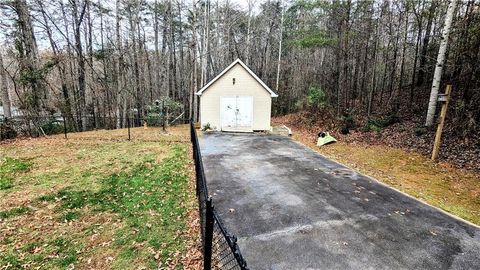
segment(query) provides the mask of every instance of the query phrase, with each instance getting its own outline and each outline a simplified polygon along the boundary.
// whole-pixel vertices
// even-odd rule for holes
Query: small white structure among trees
[[[246,132],[269,130],[271,129],[271,98],[278,96],[262,81],[239,59],[237,59],[212,80],[196,93],[200,98],[200,121],[203,128],[209,128],[223,131]]]

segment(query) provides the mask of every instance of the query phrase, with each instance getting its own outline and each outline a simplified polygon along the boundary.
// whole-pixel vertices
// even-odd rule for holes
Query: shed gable
[[[278,95],[271,90],[268,86],[253,73],[240,59],[238,59],[231,64],[218,75],[203,87],[197,92],[195,94],[200,96],[213,85],[215,84],[215,82],[231,71],[236,70],[232,68],[238,65],[241,67],[249,74],[252,79],[257,81],[263,89],[264,89],[269,93],[271,97],[278,97]]]

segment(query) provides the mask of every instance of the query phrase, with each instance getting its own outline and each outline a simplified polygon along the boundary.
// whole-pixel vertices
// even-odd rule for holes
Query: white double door
[[[221,129],[224,131],[252,131],[253,117],[253,96],[236,96],[234,97],[221,97]]]

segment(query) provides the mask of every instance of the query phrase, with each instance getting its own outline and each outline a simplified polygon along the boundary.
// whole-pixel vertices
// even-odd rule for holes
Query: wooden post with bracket
[[[433,149],[431,159],[435,161],[438,158],[439,150],[441,142],[441,137],[444,125],[446,115],[452,89],[452,85],[451,84],[447,84],[445,93],[438,96],[438,100],[437,101],[442,103],[442,106],[439,119],[439,123],[436,131]]]

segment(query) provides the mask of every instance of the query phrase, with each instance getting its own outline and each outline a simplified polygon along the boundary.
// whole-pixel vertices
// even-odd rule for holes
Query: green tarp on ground
[[[322,132],[318,134],[317,145],[317,146],[321,146],[332,143],[336,142],[337,140],[327,132]]]

